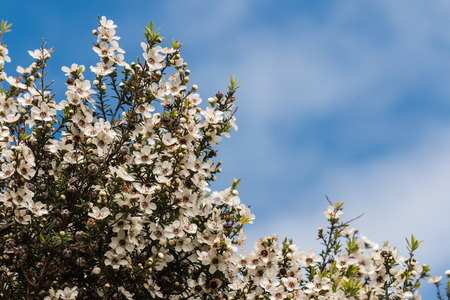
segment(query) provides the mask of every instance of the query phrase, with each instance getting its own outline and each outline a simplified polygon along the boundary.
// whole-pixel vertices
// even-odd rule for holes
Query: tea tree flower
[[[104,208],[100,209],[96,206],[95,205],[92,209],[92,212],[88,213],[89,216],[95,219],[100,220],[101,220],[107,217],[111,214],[109,209],[106,207],[102,207]]]

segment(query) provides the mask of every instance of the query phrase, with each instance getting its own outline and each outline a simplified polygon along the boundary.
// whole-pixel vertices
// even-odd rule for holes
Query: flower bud
[[[92,30],[92,34],[96,36],[98,35],[98,34],[97,30],[93,29],[95,30]]]
[[[71,257],[72,253],[72,252],[69,248],[65,248],[62,253],[64,257],[68,258]]]
[[[96,164],[92,163],[90,165],[89,163],[88,170],[89,174],[93,175],[97,173],[98,170],[98,166]]]
[[[193,90],[198,90],[198,87],[195,83],[192,87]]]
[[[75,234],[75,238],[78,240],[82,239],[84,235],[84,232],[82,231],[77,231]]]
[[[85,258],[81,257],[78,257],[76,260],[76,264],[80,267],[84,267],[86,265],[86,261]]]
[[[63,209],[61,212],[61,216],[64,218],[68,218],[70,215],[70,211],[67,209]]]
[[[97,86],[97,84],[98,86],[100,82],[99,81],[99,80],[96,79],[93,81],[93,85]]]
[[[86,223],[87,226],[89,227],[93,227],[95,224],[95,220],[93,218],[89,218]]]

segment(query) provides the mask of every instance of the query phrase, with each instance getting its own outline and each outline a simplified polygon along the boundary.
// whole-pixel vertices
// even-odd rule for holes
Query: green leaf
[[[232,185],[232,190],[238,189],[237,188],[238,186],[241,180],[242,179],[237,179],[236,181],[236,178]]]
[[[407,249],[409,252],[413,252],[418,249],[419,245],[423,242],[421,241],[416,240],[414,236],[412,235],[411,234],[411,238],[409,241],[406,237],[405,239],[407,243]]]
[[[1,32],[2,34],[8,32],[12,30],[8,29],[12,26],[12,23],[8,24],[7,21],[6,21],[2,19],[0,27],[1,27]]]
[[[45,243],[45,239],[42,234],[41,232],[39,235],[39,237],[42,243]]]
[[[230,79],[230,85],[228,86],[229,90],[233,90],[233,91],[237,89],[238,88],[239,88],[238,84],[242,83],[242,81],[236,82],[236,77],[234,76],[229,75]]]

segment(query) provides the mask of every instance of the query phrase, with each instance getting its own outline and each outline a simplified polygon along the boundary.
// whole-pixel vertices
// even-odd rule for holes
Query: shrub
[[[66,99],[57,104],[46,76],[46,66],[53,52],[43,43],[40,49],[28,52],[35,61],[26,68],[18,67],[19,77],[8,76],[2,67],[9,61],[7,46],[1,41],[10,25],[2,21],[0,37],[0,83],[6,81],[8,88],[0,90],[0,147],[2,164],[0,176],[0,295],[5,299],[372,299],[406,299],[417,296],[420,280],[428,275],[428,267],[418,265],[413,255],[420,243],[412,236],[408,243],[408,257],[402,257],[395,248],[375,244],[341,221],[342,203],[330,204],[325,214],[329,227],[319,229],[318,236],[325,248],[320,252],[298,250],[291,240],[278,241],[277,236],[261,238],[249,254],[242,249],[245,242],[244,224],[252,223],[254,216],[238,197],[238,179],[227,190],[211,192],[209,185],[221,171],[221,162],[215,162],[217,143],[233,129],[237,130],[235,96],[239,83],[231,76],[227,91],[209,98],[205,107],[195,85],[189,86],[189,69],[180,54],[182,45],[175,40],[167,47],[160,47],[163,39],[151,23],[145,30],[145,41],[141,45],[144,56],[129,64],[125,62],[113,21],[102,17],[93,33],[96,38],[93,49],[101,61],[89,68],[94,75],[92,82],[85,78],[85,66],[76,64],[62,68],[67,77]]]

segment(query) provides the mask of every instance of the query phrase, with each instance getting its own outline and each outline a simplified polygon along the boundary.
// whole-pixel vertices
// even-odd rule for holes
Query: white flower
[[[126,170],[120,165],[116,167],[110,166],[109,167],[111,173],[115,174],[120,178],[126,181],[134,181],[135,179],[133,176],[126,172]]]
[[[46,204],[44,204],[39,201],[39,202],[33,204],[29,209],[37,216],[41,216],[48,213],[48,210],[46,208]]]
[[[172,174],[172,163],[169,162],[169,161],[165,161],[162,163],[157,164],[153,170],[153,172],[155,175],[168,176]]]
[[[42,102],[40,106],[40,107],[35,106],[31,109],[32,117],[35,120],[39,120],[48,122],[53,120],[56,115],[56,110],[48,105],[47,103],[43,102]]]
[[[282,278],[282,281],[284,285],[288,290],[289,291],[291,291],[298,288],[298,282],[297,278],[291,277],[287,277],[289,278]]]
[[[85,71],[85,66],[83,65],[72,64],[70,68],[64,66],[60,69],[65,73],[66,76],[70,76],[71,74],[75,72],[77,73],[81,73]]]
[[[11,62],[11,60],[9,56],[7,55],[8,53],[8,49],[5,47],[0,45],[0,65],[3,65],[5,61],[7,62]]]
[[[205,123],[209,124],[207,123],[215,124],[222,120],[223,119],[222,114],[223,116],[223,112],[218,110],[214,110],[214,108],[210,106],[208,106],[206,110],[207,111],[201,111],[201,114],[204,115],[205,119]]]
[[[118,269],[122,266],[124,266],[128,265],[128,261],[124,259],[123,260],[124,256],[122,255],[120,255],[112,251],[107,251],[105,254],[106,258],[107,257],[104,262],[105,264],[105,266],[112,266],[113,269]]]
[[[96,266],[92,269],[91,273],[97,275],[101,273],[101,269],[97,266]]]
[[[317,275],[314,275],[314,278],[313,282],[308,282],[305,286],[309,289],[304,291],[307,293],[315,293],[319,292],[323,290],[329,290],[331,287],[329,283],[330,283],[330,279],[326,277],[321,278]]]
[[[120,292],[125,296],[127,300],[131,300],[135,299],[133,297],[134,295],[126,290],[123,286],[120,286],[119,289]]]
[[[100,26],[104,27],[105,28],[115,28],[118,26],[114,24],[113,20],[109,20],[104,16],[102,16],[100,20]]]
[[[20,89],[26,90],[27,88],[27,86],[25,84],[21,83],[21,77],[17,77],[15,78],[11,76],[5,78],[8,83],[12,86],[16,87]]]
[[[172,134],[170,132],[165,134],[164,135],[162,139],[163,143],[167,146],[173,145],[177,140],[176,138],[172,138]]]
[[[58,289],[57,294],[61,299],[72,300],[77,298],[78,292],[76,285],[75,287],[71,288],[67,287],[63,290],[59,290]]]
[[[201,99],[199,94],[195,93],[188,95],[186,98],[189,102],[190,105],[197,106],[202,102],[202,99]]]
[[[35,59],[40,60],[47,59],[51,57],[50,55],[50,51],[49,51],[45,49],[44,48],[42,52],[40,49],[39,49],[32,51],[28,51],[29,55]]]
[[[24,160],[21,160],[17,169],[17,172],[21,175],[26,179],[30,179],[35,175],[36,171],[31,164],[30,164]]]
[[[133,187],[140,193],[145,195],[153,193],[157,187],[156,185],[144,184],[135,182],[134,184],[133,182]]]
[[[149,291],[153,299],[154,298],[156,297],[163,298],[163,294],[159,291],[160,289],[160,288],[150,277],[145,284],[144,282],[144,287]]]
[[[151,202],[152,198],[152,196],[150,195],[148,195],[144,198],[143,196],[141,199],[139,203],[140,203],[140,208],[147,214],[152,214],[153,211],[157,209],[157,207],[155,203]]]
[[[26,214],[26,210],[24,209],[17,209],[14,211],[15,217],[15,219],[18,223],[23,224],[27,224],[31,222],[31,216]]]
[[[343,214],[342,210],[339,210],[335,211],[335,208],[333,206],[329,206],[327,210],[327,211],[324,212],[324,216],[325,215],[327,219],[332,219],[330,218],[337,219]]]
[[[15,170],[13,165],[9,164],[5,164],[3,163],[1,167],[0,175],[0,179],[5,179],[9,177],[13,174]]]
[[[82,102],[82,100],[79,95],[71,91],[67,91],[66,94],[67,99],[68,103],[69,103],[76,106],[80,105]]]
[[[315,250],[313,249],[309,249],[307,253],[303,251],[295,253],[295,256],[296,258],[303,267],[315,267],[317,262],[321,262],[322,261],[322,257],[318,256],[315,255]]]
[[[21,96],[22,97],[17,97],[17,101],[23,106],[31,106],[32,104],[33,98],[30,93],[26,93]]]
[[[17,66],[16,71],[21,74],[26,75],[28,75],[30,72],[31,74],[32,66],[29,67],[25,69],[23,67],[19,66]]]
[[[134,250],[134,246],[130,243],[129,242],[125,235],[125,231],[123,230],[119,230],[116,237],[111,238],[111,241],[109,245],[117,254],[121,255],[125,255],[126,254],[125,250],[129,252],[131,252]]]
[[[147,118],[151,118],[152,117],[151,112],[153,112],[155,109],[156,108],[150,105],[151,104],[144,103],[140,105],[139,105],[136,111],[140,113],[145,117]]]
[[[431,278],[428,280],[428,284],[429,283],[435,284],[440,282],[442,278],[442,276],[436,276]]]
[[[151,153],[153,149],[152,147],[145,145],[147,146],[142,147],[141,151],[140,152],[138,151],[134,152],[134,160],[135,164],[151,164],[153,163],[153,159],[157,157],[157,154],[154,153],[154,154]]]
[[[50,288],[48,292],[49,294],[49,296],[47,296],[43,299],[46,300],[55,300],[59,299],[60,296],[58,295],[56,290],[54,288]]]
[[[165,234],[166,237],[170,239],[174,238],[178,238],[183,237],[185,233],[183,229],[183,227],[180,221],[179,220],[175,220],[172,224],[169,225],[164,228]]]
[[[103,207],[101,210],[96,206],[95,205],[92,209],[92,212],[88,213],[88,215],[95,219],[100,220],[105,218],[111,214],[110,211],[107,207]]]
[[[113,30],[113,27],[107,28],[103,27],[99,27],[98,30],[98,37],[97,41],[104,40],[112,41],[113,40],[118,40],[121,38],[116,36],[115,37],[116,32],[114,28]]]
[[[147,44],[142,42],[141,46],[145,52],[143,54],[144,59],[145,59],[150,70],[150,71],[154,71],[158,69],[163,68],[165,65],[164,61],[165,57],[165,56],[159,54],[159,52],[163,49],[159,46],[155,46],[151,48]]]
[[[95,94],[95,91],[91,90],[91,85],[90,81],[86,80],[80,81],[82,80],[76,79],[72,85],[68,86],[68,89],[71,90],[77,94],[78,94],[79,97],[84,98],[88,98],[91,94]]]
[[[94,46],[93,49],[100,57],[106,57],[110,56],[114,54],[114,49],[109,47],[109,44],[103,40],[98,47]]]
[[[108,61],[107,63],[101,62],[97,63],[97,66],[95,67],[91,66],[90,68],[92,72],[96,74],[98,76],[106,76],[112,73],[115,69],[113,65],[115,63],[112,61]]]

